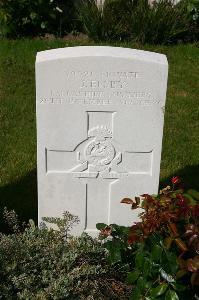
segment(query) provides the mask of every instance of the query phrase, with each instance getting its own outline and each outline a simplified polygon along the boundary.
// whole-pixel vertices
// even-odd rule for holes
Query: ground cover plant
[[[176,176],[172,178],[171,186],[164,187],[157,196],[145,194],[134,199],[125,198],[121,201],[121,205],[130,205],[132,209],[142,208],[139,222],[133,223],[131,227],[126,227],[115,224],[107,225],[99,222],[96,226],[100,232],[98,239],[93,239],[84,233],[78,237],[71,236],[71,228],[77,224],[79,219],[68,212],[63,213],[63,218],[46,217],[40,227],[36,227],[33,220],[29,220],[28,224],[20,223],[15,212],[4,209],[4,217],[10,230],[9,234],[0,233],[0,299],[64,299],[89,300],[93,299],[106,300],[114,299],[147,300],[173,300],[198,299],[199,293],[199,192],[192,189],[186,191],[180,185],[180,178]],[[48,228],[45,224],[52,224],[54,229]]]
[[[14,211],[9,211],[5,209],[4,216],[8,224],[13,231],[8,235],[0,233],[0,299],[41,299],[45,300],[50,299],[88,300],[97,299],[101,300],[120,299],[128,299],[130,290],[124,279],[124,270],[116,266],[112,267],[107,263],[106,258],[107,255],[105,249],[101,247],[99,241],[93,239],[84,233],[79,237],[74,237],[70,236],[70,232],[71,226],[79,220],[68,213],[65,212],[62,219],[54,218],[47,218],[44,220],[57,225],[59,230],[48,229],[44,224],[40,228],[36,227],[31,219],[28,225],[20,225]]]
[[[61,47],[85,45],[98,45],[93,42],[79,42],[60,40],[54,40],[50,41],[42,40],[1,40],[0,45],[0,118],[1,128],[0,151],[0,188],[1,210],[5,206],[11,209],[15,209],[21,220],[27,220],[32,217],[36,223],[37,218],[37,205],[36,158],[35,85],[34,64],[37,51]],[[127,43],[116,43],[111,45],[140,49],[159,52],[167,55],[169,64],[169,70],[167,100],[165,110],[165,119],[163,141],[160,182],[164,182],[176,173],[181,176],[188,187],[193,187],[199,190],[199,145],[198,136],[199,130],[198,122],[199,118],[198,99],[198,95],[199,83],[198,79],[199,69],[199,52],[198,45],[181,45],[169,47],[165,46],[141,46],[137,44]],[[100,45],[110,45],[105,43]]]

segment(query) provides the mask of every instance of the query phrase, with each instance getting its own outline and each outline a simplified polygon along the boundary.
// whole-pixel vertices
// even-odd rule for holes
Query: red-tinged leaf
[[[128,204],[132,204],[130,205],[136,204],[136,201],[129,198],[125,198],[121,200],[121,203]]]
[[[178,256],[177,261],[181,269],[186,269],[186,265],[187,267],[186,262],[186,261],[180,257],[179,258]]]
[[[197,204],[198,205],[194,205],[192,209],[192,214],[194,218],[195,218],[199,217],[199,205]]]
[[[189,230],[191,229],[187,230],[186,231],[184,235],[186,236],[189,236],[193,234],[193,230]]]
[[[199,269],[199,255],[198,255],[193,258],[194,262],[198,269]]]
[[[193,273],[191,277],[191,282],[192,286],[195,285],[199,286],[199,273]]]
[[[188,251],[188,249],[186,245],[180,238],[177,238],[174,240],[179,249],[184,252]]]
[[[138,206],[135,202],[133,205],[132,203],[131,209],[137,209],[138,207]]]
[[[186,226],[186,230],[193,231],[195,230],[195,225],[193,224],[189,224]]]
[[[127,241],[129,245],[130,245],[138,241],[139,241],[139,236],[135,233],[130,233],[128,237],[128,240]]]
[[[112,231],[112,227],[110,226],[106,226],[106,227],[101,229],[100,232],[100,236],[107,237],[111,235]]]
[[[195,234],[191,236],[188,243],[189,247],[198,237],[198,236],[199,235]]]
[[[136,204],[139,205],[140,203],[140,197],[135,197]]]
[[[171,181],[173,184],[177,184],[181,182],[180,177],[176,176],[172,177]]]
[[[168,249],[170,249],[172,243],[174,239],[170,237],[166,237],[168,238],[165,238],[164,243],[165,247]]]
[[[179,235],[178,230],[176,224],[174,223],[169,223],[169,225],[168,225],[174,237],[180,236]]]
[[[198,269],[196,264],[195,263],[193,259],[188,259],[187,262],[187,269],[191,272],[197,272]]]
[[[149,202],[153,202],[154,200],[152,196],[148,194],[143,194],[140,196],[145,198],[145,200],[147,200]]]

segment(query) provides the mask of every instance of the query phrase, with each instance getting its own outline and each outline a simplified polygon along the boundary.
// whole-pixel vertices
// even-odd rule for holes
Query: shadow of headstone
[[[3,215],[2,215],[4,207],[7,207],[8,210],[15,210],[19,218],[19,222],[26,222],[30,219],[33,219],[37,225],[37,178],[36,169],[34,169],[21,178],[17,181],[4,186],[0,188],[0,232],[7,232],[8,228],[3,219]]]
[[[185,189],[194,189],[199,191],[199,165],[189,165],[185,167],[185,168],[177,170],[176,172],[172,174],[168,177],[167,178],[163,178],[160,182],[160,188],[162,188],[166,186],[171,184],[171,178],[174,176],[179,176],[181,179],[182,184]]]

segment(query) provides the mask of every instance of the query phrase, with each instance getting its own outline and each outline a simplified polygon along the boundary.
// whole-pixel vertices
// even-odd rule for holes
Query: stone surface
[[[158,189],[162,139],[164,118],[168,65],[166,57],[160,54],[136,50],[113,47],[75,47],[45,51],[37,53],[36,68],[37,120],[38,174],[39,222],[43,216],[61,216],[64,211],[69,211],[80,218],[80,224],[74,228],[74,233],[80,234],[83,230],[91,234],[96,234],[96,222],[115,223],[126,225],[131,225],[133,221],[137,220],[138,211],[132,211],[129,206],[119,202],[125,197],[133,197],[145,193],[157,193]]]

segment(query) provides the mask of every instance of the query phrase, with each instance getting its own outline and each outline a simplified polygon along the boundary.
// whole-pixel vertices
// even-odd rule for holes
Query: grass
[[[15,209],[22,219],[32,218],[36,220],[37,212],[36,165],[36,140],[35,107],[35,91],[34,64],[37,51],[60,47],[83,45],[94,45],[94,42],[85,42],[57,40],[50,41],[38,40],[0,40],[0,130],[1,134],[0,145],[0,208],[5,206]],[[160,181],[163,182],[168,180],[172,175],[178,175],[183,178],[188,187],[199,189],[199,101],[198,97],[199,85],[199,45],[156,46],[148,46],[142,47],[128,43],[118,43],[113,45],[119,46],[136,48],[163,53],[167,55],[169,63],[169,77],[165,119]]]

